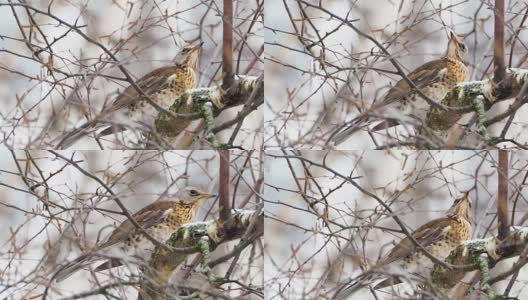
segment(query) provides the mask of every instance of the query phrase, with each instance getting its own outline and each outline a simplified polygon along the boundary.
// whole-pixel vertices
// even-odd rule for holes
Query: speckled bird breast
[[[183,224],[189,223],[192,222],[193,216],[193,212],[194,210],[192,205],[186,204],[179,204],[174,206],[172,210],[167,216],[167,222],[170,226],[175,228],[179,227]]]
[[[453,222],[451,226],[451,230],[447,233],[447,237],[446,237],[450,244],[454,245],[455,246],[459,244],[461,242],[467,240],[471,237],[471,224],[466,220],[462,218],[456,218]]]
[[[168,78],[166,86],[151,97],[154,102],[164,109],[168,110],[174,104],[176,99],[185,91],[193,88],[195,84],[195,73],[193,69],[188,67],[185,67],[176,69],[175,73]],[[155,126],[154,123],[158,115],[158,110],[153,106],[144,101],[137,104],[137,108],[129,114],[130,118],[134,121],[149,126]],[[173,124],[173,132],[180,132],[189,125],[190,120],[183,119]],[[190,104],[185,101],[181,103],[178,103],[179,107],[176,112],[179,113],[189,113],[191,108]]]
[[[447,71],[445,75],[444,81],[450,88],[454,87],[458,83],[466,81],[468,78],[468,70],[466,66],[463,62],[456,60],[448,60],[448,66]]]
[[[176,204],[161,223],[155,225],[147,229],[148,233],[157,240],[164,242],[169,239],[173,232],[179,227],[184,224],[192,222],[194,209],[192,205],[180,204]],[[128,238],[123,245],[124,250],[128,255],[147,260],[155,249],[155,246],[148,238],[141,234],[137,234]]]
[[[439,80],[422,88],[421,91],[432,100],[439,103],[456,84],[466,81],[468,76],[467,68],[463,62],[452,60],[448,60],[448,66],[441,72]],[[429,103],[424,99],[417,92],[413,92],[403,100],[400,108],[405,114],[412,115],[423,121],[424,121],[430,108]]]
[[[445,230],[445,236],[440,240],[424,248],[438,259],[443,260],[449,255],[451,251],[463,241],[468,240],[471,236],[471,226],[469,222],[462,218],[455,218],[451,224]],[[434,265],[433,261],[422,252],[418,251],[402,260],[400,266],[411,272],[415,272],[427,276]]]

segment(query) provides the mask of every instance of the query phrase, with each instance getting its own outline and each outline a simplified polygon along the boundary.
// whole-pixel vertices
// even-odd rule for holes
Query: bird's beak
[[[204,42],[200,42],[200,43],[194,46],[193,49],[195,51],[201,49],[202,45],[203,47]]]
[[[203,193],[201,197],[203,199],[205,199],[214,198],[218,196],[215,194]]]
[[[471,198],[469,196],[470,190],[463,192],[463,199],[468,202],[470,207],[471,207],[472,203]]]

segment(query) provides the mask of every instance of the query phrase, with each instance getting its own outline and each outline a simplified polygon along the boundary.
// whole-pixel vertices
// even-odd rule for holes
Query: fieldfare
[[[92,263],[97,260],[106,259],[108,260],[95,268],[95,272],[116,267],[122,265],[123,261],[117,258],[119,257],[126,261],[134,262],[140,265],[148,261],[152,253],[155,249],[155,246],[128,218],[118,226],[111,234],[107,240],[93,249],[89,252],[80,256],[60,269],[55,275],[56,281],[62,281],[78,270]],[[202,200],[217,196],[202,191],[193,187],[187,187],[180,190],[174,195],[170,201],[158,201],[148,205],[134,214],[134,218],[150,236],[154,238],[161,243],[164,243],[177,228],[184,224],[191,222],[196,209]]]
[[[428,253],[442,261],[447,257],[452,250],[456,248],[460,243],[469,239],[472,231],[472,226],[470,222],[470,212],[471,202],[468,191],[464,193],[455,200],[450,209],[446,211],[446,216],[431,221],[421,226],[411,234],[414,238]],[[425,278],[430,278],[430,274],[435,263],[420,249],[416,246],[408,236],[399,242],[391,251],[366,273],[371,274],[376,270],[384,270],[396,272],[403,270],[408,274],[416,274]],[[340,291],[335,297],[335,299],[346,299],[358,289],[358,285],[354,285]],[[379,283],[374,286],[375,290],[401,283],[398,278],[388,278]]]
[[[365,113],[351,122],[347,128],[335,134],[331,139],[337,145],[345,141],[348,137],[361,128],[370,125],[365,123],[368,119],[369,114],[383,115],[386,119],[372,128],[371,131],[378,131],[398,125],[398,120],[408,120],[414,124],[419,124],[418,128],[425,123],[427,113],[431,105],[419,94],[415,88],[411,87],[405,79],[402,79],[393,86],[384,97],[380,104],[376,104]],[[447,93],[457,84],[467,80],[468,76],[468,71],[464,59],[467,49],[461,37],[451,32],[447,47],[447,52],[446,56],[440,59],[429,62],[419,67],[407,75],[408,79],[413,82],[416,87],[430,99],[439,104]],[[391,115],[395,116],[391,119]]]
[[[56,148],[62,149],[67,148],[88,133],[95,131],[101,127],[108,127],[98,134],[99,137],[122,131],[128,128],[146,128],[149,132],[155,125],[155,121],[159,113],[159,109],[149,103],[147,99],[139,93],[135,87],[130,85],[120,94],[109,108],[103,111],[92,120],[80,126],[69,133],[59,142]],[[197,45],[184,47],[175,58],[175,65],[161,67],[150,72],[138,80],[136,84],[149,99],[167,111],[178,97],[188,90],[195,87],[195,71],[202,43]],[[177,112],[183,114],[191,112],[192,108],[190,101],[184,101]],[[174,131],[181,131],[192,121],[184,118]],[[107,123],[113,124],[109,128]]]

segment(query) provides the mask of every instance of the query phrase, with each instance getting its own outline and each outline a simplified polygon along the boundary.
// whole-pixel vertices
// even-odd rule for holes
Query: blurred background
[[[314,149],[334,147],[326,143],[332,133],[345,122],[351,120],[375,101],[379,101],[392,85],[401,79],[392,65],[374,43],[360,36],[350,28],[332,15],[352,21],[355,26],[381,43],[399,63],[406,73],[427,62],[445,56],[449,30],[465,36],[465,43],[468,49],[467,62],[469,69],[469,80],[481,80],[493,76],[493,1],[468,0],[464,1],[443,1],[435,0],[413,1],[401,1],[383,0],[375,1],[351,0],[305,1],[319,7],[310,7],[300,1],[291,0],[279,1],[266,1],[266,8],[274,13],[267,16],[265,37],[266,75],[275,79],[266,83],[265,141],[267,146],[284,146]],[[525,1],[505,1],[505,59],[507,67],[527,68],[528,33],[525,18],[528,7]],[[528,137],[525,132],[527,108],[523,106],[518,111],[506,137],[526,144]],[[372,149],[377,147],[365,129],[337,148],[342,150]],[[492,116],[507,109],[513,99],[495,104],[486,116]],[[506,121],[491,125],[489,131],[498,136]],[[377,143],[384,144],[388,140],[381,135],[376,135]],[[464,124],[469,120],[467,115],[460,123]]]
[[[376,200],[365,193],[371,193],[381,198],[406,225],[411,232],[428,221],[443,216],[459,193],[471,189],[470,196],[472,200],[471,219],[473,226],[473,239],[496,235],[497,168],[497,152],[476,151],[268,151],[266,158],[265,174],[266,182],[266,237],[282,235],[281,239],[266,238],[265,285],[268,299],[329,299],[335,292],[338,285],[362,273],[361,266],[368,268],[405,236],[392,231],[399,228],[392,218]],[[509,217],[515,225],[526,226],[527,200],[524,190],[528,155],[524,151],[510,152],[509,171]],[[526,286],[528,271],[522,267],[517,278],[503,280],[493,286],[497,294],[502,294],[511,279],[515,281],[509,295],[521,299],[528,297]],[[491,272],[492,277],[508,269],[519,257],[500,262]],[[353,299],[376,299],[370,289],[366,288],[354,294]],[[379,290],[375,295],[380,299],[394,299],[395,295]],[[352,179],[363,191],[344,180],[341,176]],[[472,277],[471,273],[464,279],[467,283]]]
[[[198,66],[197,87],[209,87],[221,84],[222,40],[222,1],[205,0],[201,1],[157,1],[143,0],[91,1],[87,0],[61,1],[28,1],[14,2],[14,5],[27,5],[42,12],[20,6],[9,7],[11,1],[0,1],[0,100],[3,106],[0,115],[1,143],[13,148],[47,149],[56,144],[59,135],[85,122],[85,114],[97,114],[104,106],[112,103],[119,92],[129,85],[115,63],[99,46],[89,42],[74,31],[72,26],[113,53],[122,65],[137,79],[156,68],[171,64],[179,50],[188,43],[204,42]],[[261,55],[263,51],[263,1],[234,1],[233,57],[235,74],[258,76],[264,70]],[[262,127],[263,115],[260,107],[245,120],[235,142],[247,149],[259,147],[262,143]],[[224,111],[216,120],[217,125],[234,118],[241,106]],[[90,150],[100,148],[93,138],[81,140],[74,149]],[[228,140],[233,132],[232,127],[217,134],[221,141]],[[107,148],[112,148],[112,142],[102,144]]]
[[[118,283],[137,280],[137,268],[117,267],[110,277],[107,272],[92,273],[86,270],[80,271],[64,281],[58,283],[50,280],[60,266],[93,248],[98,243],[106,239],[115,225],[126,219],[105,188],[94,180],[77,169],[74,164],[103,181],[119,198],[131,213],[159,199],[167,199],[179,189],[189,185],[203,190],[218,194],[219,170],[219,154],[214,151],[59,151],[58,154],[72,161],[68,162],[51,152],[43,151],[14,151],[2,150],[0,154],[0,218],[2,225],[0,232],[0,299],[41,299],[47,289],[47,299],[63,299],[86,293],[95,293],[79,298],[104,299],[115,297],[122,299],[137,299],[137,290],[135,286],[120,286]],[[260,201],[255,194],[259,195],[263,172],[262,159],[259,152],[231,151],[230,191],[234,208],[254,210]],[[262,248],[256,243],[242,250],[234,267],[231,260],[214,267],[214,273],[221,278],[228,272],[232,282],[222,285],[228,298],[244,295],[244,299],[253,299],[254,295],[245,288],[250,286],[256,289],[263,284]],[[218,197],[203,202],[194,221],[218,218]],[[235,240],[219,246],[212,254],[213,259],[229,253],[240,241]],[[97,292],[98,288],[110,283],[117,284],[114,288]]]

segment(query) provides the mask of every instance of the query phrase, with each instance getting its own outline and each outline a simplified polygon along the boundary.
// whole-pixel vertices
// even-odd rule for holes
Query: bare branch
[[[509,228],[510,225],[508,213],[508,200],[509,178],[509,161],[508,157],[510,152],[506,150],[498,150],[499,159],[498,164],[498,197],[497,208],[498,232],[498,237],[501,241],[505,239],[508,235],[510,231]]]

